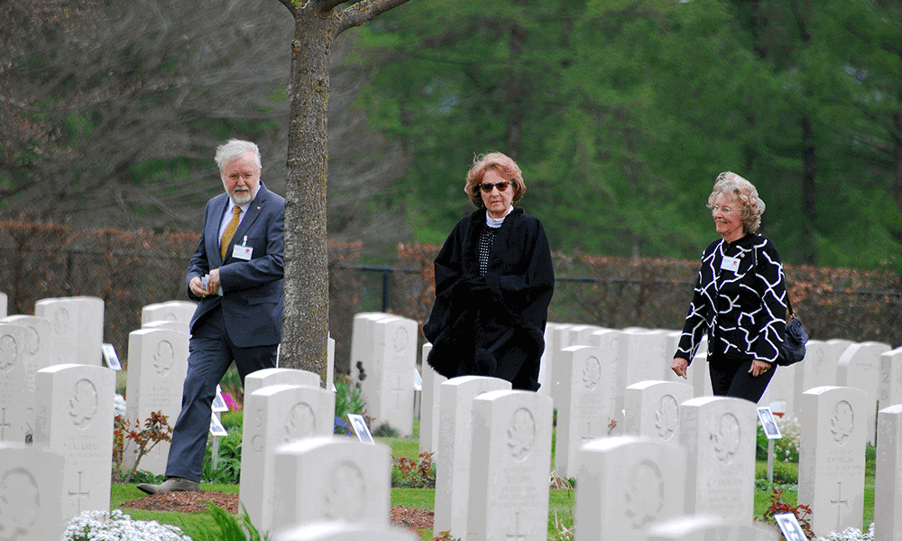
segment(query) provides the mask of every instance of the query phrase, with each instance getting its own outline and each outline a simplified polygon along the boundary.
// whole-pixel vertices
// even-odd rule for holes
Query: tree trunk
[[[288,91],[291,112],[288,139],[287,167],[288,171],[285,216],[285,273],[283,331],[280,359],[280,367],[301,369],[320,374],[322,385],[326,387],[328,323],[329,319],[327,225],[327,173],[328,151],[327,121],[330,90],[329,75],[329,60],[332,46],[337,33],[336,14],[318,16],[307,13],[295,13],[296,26],[292,49],[290,76]]]
[[[330,390],[331,384],[327,379],[329,316],[327,226],[328,106],[330,94],[329,65],[332,47],[337,36],[345,30],[360,25],[386,11],[403,4],[409,0],[363,0],[343,9],[339,7],[343,0],[279,0],[291,13],[295,21],[295,35],[291,47],[291,63],[288,88],[290,115],[288,139],[284,250],[284,304],[280,358],[280,367],[306,370],[319,374],[322,386]]]

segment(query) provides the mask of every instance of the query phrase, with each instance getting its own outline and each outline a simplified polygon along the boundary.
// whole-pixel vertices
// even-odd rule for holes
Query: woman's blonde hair
[[[514,190],[512,205],[517,206],[526,189],[521,170],[514,160],[501,152],[491,152],[493,153],[475,156],[473,165],[467,174],[464,190],[474,205],[478,208],[482,208],[484,204],[479,192],[484,176],[488,170],[495,170],[504,178],[513,184],[510,188]]]
[[[720,194],[729,195],[740,203],[741,221],[746,232],[754,233],[759,229],[762,215],[766,207],[765,203],[759,196],[756,187],[741,176],[731,172],[722,172],[716,179],[712,192],[707,200],[707,207],[713,209],[716,197]]]

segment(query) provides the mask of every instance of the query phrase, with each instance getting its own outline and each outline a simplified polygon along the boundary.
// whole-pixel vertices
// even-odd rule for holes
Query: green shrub
[[[212,457],[212,438],[208,439],[202,471],[202,481],[211,483],[224,484],[236,484],[240,481],[242,433],[238,431],[234,431],[224,438],[219,438],[219,443],[216,468],[213,470]]]

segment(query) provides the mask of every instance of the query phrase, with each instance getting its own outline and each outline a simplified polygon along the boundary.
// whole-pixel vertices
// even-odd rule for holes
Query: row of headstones
[[[902,403],[902,349],[892,350],[890,345],[878,342],[858,343],[846,340],[833,339],[824,341],[812,340],[808,342],[805,360],[790,367],[778,367],[761,402],[779,405],[780,412],[788,416],[798,416],[797,405],[805,391],[820,386],[844,386],[862,390],[873,407],[869,416],[868,444],[874,444],[877,403],[884,407]],[[605,375],[611,381],[615,391],[611,407],[618,412],[623,409],[624,391],[631,384],[648,380],[683,381],[669,369],[681,335],[679,331],[632,328],[621,330],[606,329],[599,326],[549,323],[546,330],[546,350],[542,365],[543,386],[539,391],[550,393],[559,408],[568,393],[562,382],[569,376],[566,368],[558,369],[567,346],[594,346],[602,349],[602,356],[611,360],[610,369]],[[689,370],[689,382],[693,387],[695,397],[713,395],[706,363],[706,343],[703,343]]]
[[[657,526],[673,518],[686,524],[685,516],[710,514],[735,524],[750,524],[753,516],[756,436],[756,405],[746,401],[721,397],[686,398],[689,388],[684,384],[662,381],[637,383],[628,389],[627,436],[579,438],[568,472],[576,481],[575,529],[579,539],[655,539]],[[520,533],[544,530],[547,519],[547,498],[551,440],[551,399],[540,394],[506,391],[510,383],[491,378],[461,377],[440,384],[440,437],[436,455],[435,531],[450,530],[453,537],[465,538],[475,532],[478,540],[490,526],[488,539],[533,539]],[[846,387],[818,387],[803,394],[798,502],[808,504],[813,511],[812,528],[822,534],[862,525],[867,402],[862,391]],[[874,513],[877,539],[902,540],[902,404],[881,411]],[[514,397],[506,407],[492,402],[505,394]],[[558,411],[557,439],[561,439],[562,417]]]

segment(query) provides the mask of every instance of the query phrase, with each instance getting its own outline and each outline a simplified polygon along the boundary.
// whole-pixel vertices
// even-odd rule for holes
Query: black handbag
[[[809,338],[801,321],[795,315],[787,291],[787,303],[789,311],[790,320],[786,325],[782,345],[775,363],[780,366],[789,366],[803,360],[806,353],[806,344]]]

